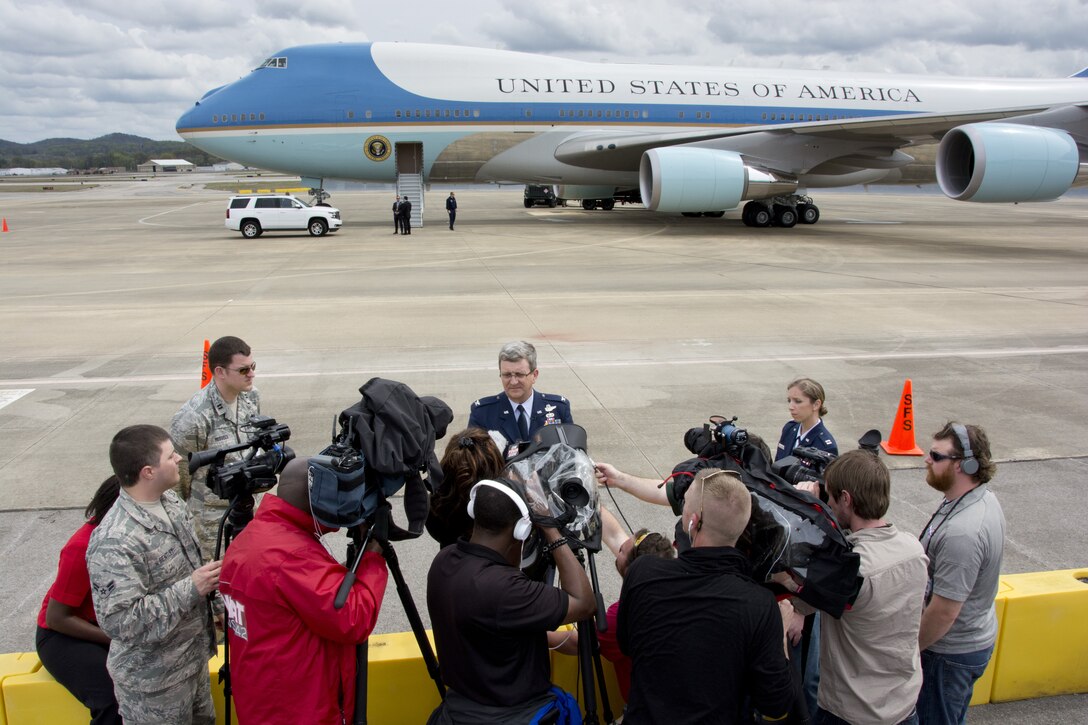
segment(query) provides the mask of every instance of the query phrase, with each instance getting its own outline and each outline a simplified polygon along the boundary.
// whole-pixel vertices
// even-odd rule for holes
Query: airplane
[[[298,175],[322,204],[326,179],[398,183],[398,191],[412,184],[419,203],[426,183],[516,183],[558,185],[560,198],[582,199],[582,207],[612,209],[616,202],[640,202],[655,212],[718,216],[745,203],[741,219],[750,227],[815,224],[820,216],[809,190],[894,180],[913,158],[901,149],[939,141],[935,162],[938,185],[950,199],[979,202],[1051,201],[1088,178],[1088,68],[1065,79],[968,78],[586,62],[510,51],[430,44],[377,42],[305,45],[278,51],[241,79],[209,91],[177,120],[177,134],[205,152],[246,165]]]

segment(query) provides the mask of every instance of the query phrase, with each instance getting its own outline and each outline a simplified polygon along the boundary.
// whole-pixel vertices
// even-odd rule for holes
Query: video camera
[[[277,476],[295,455],[290,448],[282,444],[290,438],[291,432],[287,424],[279,424],[273,417],[254,415],[243,429],[254,434],[248,441],[234,446],[189,453],[188,460],[190,474],[207,465],[215,464],[208,472],[206,484],[218,498],[229,500],[270,490],[277,482]],[[249,451],[239,459],[226,464],[227,454]]]
[[[773,471],[779,476],[794,485],[804,482],[811,482],[819,484],[821,493],[820,497],[825,503],[827,499],[824,487],[824,477],[826,469],[838,456],[813,447],[799,447],[792,450],[791,454],[771,464]],[[859,448],[878,456],[881,436],[879,430],[873,429],[866,432],[858,441]]]
[[[755,580],[773,588],[772,576],[785,570],[802,583],[798,597],[837,618],[857,595],[860,585],[858,575],[860,560],[831,514],[818,498],[793,486],[772,468],[770,451],[762,441],[736,426],[736,418],[712,416],[709,423],[685,433],[685,444],[697,457],[679,463],[664,484],[668,500],[676,514],[682,514],[685,493],[700,470],[716,468],[735,473],[750,493],[752,504],[751,517],[736,546],[747,558]],[[681,549],[690,544],[678,525],[677,542]],[[820,464],[835,459],[828,453],[829,459],[813,455]],[[798,460],[796,466],[807,468]]]
[[[405,384],[379,378],[373,378],[360,388],[361,400],[340,413],[334,424],[332,444],[309,460],[310,498],[317,521],[331,528],[353,528],[366,521],[373,522],[379,509],[388,508],[387,499],[404,487],[404,507],[409,526],[404,530],[389,519],[388,531],[375,531],[375,535],[393,541],[418,537],[422,532],[429,508],[430,492],[442,479],[441,468],[434,453],[435,441],[442,437],[453,417],[451,409],[441,400],[431,397],[419,397]]]
[[[558,424],[541,427],[534,435],[530,446],[507,464],[503,477],[513,483],[525,497],[532,519],[556,525],[564,535],[577,541],[582,547],[596,553],[601,550],[602,529],[599,512],[599,500],[594,465],[586,451],[586,433],[583,427],[573,424]],[[525,545],[523,566],[535,561],[534,537]],[[547,508],[548,514],[542,516],[534,511]]]

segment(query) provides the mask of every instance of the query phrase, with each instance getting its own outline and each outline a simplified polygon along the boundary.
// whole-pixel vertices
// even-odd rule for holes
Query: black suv
[[[524,204],[525,208],[530,208],[534,206],[547,206],[553,208],[557,206],[557,200],[552,187],[547,185],[526,185],[524,191]]]

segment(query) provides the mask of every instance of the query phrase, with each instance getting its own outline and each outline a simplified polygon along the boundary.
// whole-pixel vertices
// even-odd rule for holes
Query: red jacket
[[[266,495],[254,518],[226,551],[219,586],[228,610],[230,671],[239,722],[257,724],[340,723],[354,711],[355,646],[367,639],[375,625],[389,574],[380,554],[365,553],[344,608],[335,611],[332,603],[347,571],[334,560],[314,535],[314,518],[273,495]]]

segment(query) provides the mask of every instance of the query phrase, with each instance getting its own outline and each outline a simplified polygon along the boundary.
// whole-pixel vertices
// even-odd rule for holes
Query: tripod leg
[[[355,687],[356,697],[352,725],[367,725],[368,687],[368,640],[356,646],[356,670]]]
[[[596,692],[594,682],[594,669],[592,648],[595,640],[592,620],[583,620],[578,622],[577,626],[579,638],[578,645],[579,669],[582,682],[585,711],[583,721],[584,725],[598,725]]]
[[[602,663],[596,629],[591,627],[590,629],[592,636],[591,651],[600,694],[600,697],[603,707],[604,722],[611,723],[614,719],[608,694],[603,665]]]
[[[391,544],[387,541],[382,543],[382,550],[389,569],[395,581],[398,594],[405,612],[408,617],[414,634],[428,671],[437,688],[441,698],[445,700],[445,687],[442,681],[439,665],[426,635],[424,626],[409,589],[401,571],[396,553]]]

